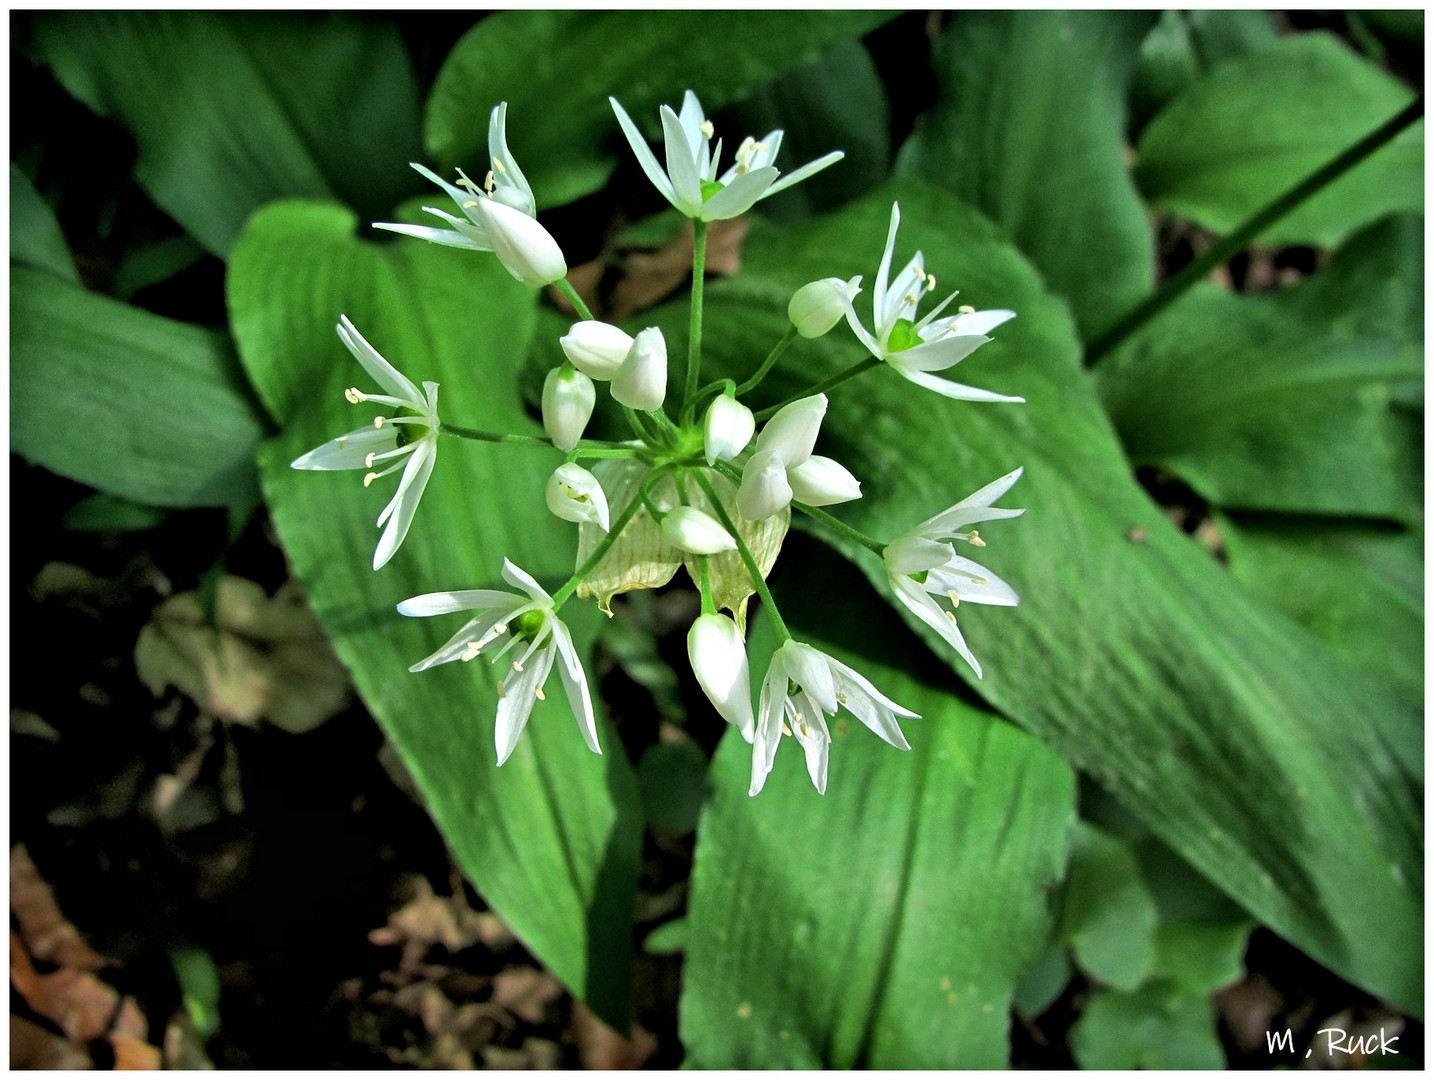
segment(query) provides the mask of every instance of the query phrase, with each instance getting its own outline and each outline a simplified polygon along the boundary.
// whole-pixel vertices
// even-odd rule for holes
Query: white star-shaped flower
[[[952,540],[961,540],[978,547],[986,546],[975,530],[961,531],[978,522],[1022,516],[1024,509],[997,508],[991,505],[1017,481],[1024,471],[1018,468],[904,534],[887,546],[883,554],[891,587],[904,605],[951,644],[981,678],[982,669],[963,638],[956,621],[955,610],[961,601],[989,605],[1016,606],[1020,599],[1008,584],[979,564],[956,554]]]
[[[859,673],[810,645],[788,639],[774,654],[760,693],[749,796],[759,794],[772,767],[785,724],[804,749],[809,775],[819,793],[824,793],[827,778],[830,735],[825,719],[843,707],[890,745],[910,750],[896,717],[919,718],[916,714],[885,697]]]
[[[495,106],[490,117],[489,149],[492,166],[481,189],[459,169],[461,187],[450,184],[422,165],[410,163],[415,170],[444,189],[464,213],[462,218],[430,206],[423,209],[446,222],[449,228],[375,222],[373,227],[455,247],[494,252],[511,275],[526,284],[537,288],[565,277],[567,267],[557,242],[535,218],[536,208],[532,191],[506,144],[506,102]]]
[[[919,321],[914,321],[921,298],[936,287],[935,277],[925,271],[922,254],[919,250],[895,280],[888,282],[900,217],[898,205],[894,202],[887,241],[873,288],[874,333],[866,331],[849,299],[845,299],[846,316],[851,329],[875,358],[883,360],[912,382],[953,399],[992,402],[1024,402],[1024,398],[1003,395],[942,379],[930,373],[955,365],[988,340],[988,332],[1016,315],[1012,310],[977,311],[964,309],[954,316],[936,318],[958,294],[954,292]]]
[[[396,610],[407,616],[431,616],[466,610],[480,611],[440,649],[408,670],[416,672],[455,660],[468,661],[487,654],[493,663],[513,653],[504,676],[499,680],[495,740],[499,767],[506,761],[515,748],[536,700],[544,698],[543,687],[556,661],[565,692],[586,744],[595,753],[600,754],[593,709],[583,667],[568,628],[554,613],[552,598],[533,578],[505,558],[502,575],[508,583],[523,590],[523,595],[497,590],[470,590],[424,594],[401,602]]]
[[[748,136],[737,149],[734,164],[718,177],[721,141],[714,152],[709,144],[714,131],[693,91],[687,90],[679,115],[666,105],[659,107],[664,131],[666,169],[660,165],[638,129],[615,97],[609,99],[620,125],[648,178],[665,198],[686,216],[706,221],[730,219],[747,211],[754,203],[807,178],[844,157],[843,151],[834,151],[782,177],[774,164],[784,131],[775,129],[758,141]]]
[[[364,484],[403,468],[398,490],[377,520],[378,528],[388,524],[376,548],[373,563],[375,571],[389,561],[406,536],[435,463],[440,425],[437,409],[438,383],[426,381],[422,392],[388,362],[364,339],[346,316],[342,316],[336,330],[348,349],[386,394],[371,395],[350,387],[344,394],[352,404],[370,402],[400,410],[394,417],[377,417],[372,424],[327,442],[290,463],[292,468],[311,470],[367,469]],[[380,462],[389,463],[374,472]]]

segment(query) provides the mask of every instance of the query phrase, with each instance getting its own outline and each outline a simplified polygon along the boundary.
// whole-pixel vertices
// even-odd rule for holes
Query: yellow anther
[[[709,120],[704,122],[700,125],[699,129],[706,138],[710,139],[714,136],[715,130],[713,123]]]
[[[479,202],[471,200],[461,204],[464,209],[476,207]]]
[[[927,274],[922,267],[918,265],[915,267],[915,271],[919,280],[924,281],[927,279]]]
[[[846,695],[840,692],[836,694],[837,701],[842,705],[847,705],[848,699]]]
[[[985,540],[980,537],[977,531],[972,529],[967,539],[970,544],[977,547],[984,547],[988,545]]]
[[[513,671],[520,673],[524,670],[521,663],[517,660],[513,661],[511,666]]]
[[[374,418],[374,427],[377,429],[381,429],[384,421],[384,417],[380,416]]]
[[[492,629],[494,634],[500,636],[503,634],[508,632],[508,627],[506,623],[501,623],[495,625]]]
[[[503,682],[500,681],[497,685],[497,693],[500,698],[505,698],[507,692]]]
[[[535,690],[535,696],[537,700],[542,701],[546,700],[544,690],[540,687]]]
[[[506,169],[501,160],[493,157],[493,163],[495,170],[499,173],[506,173]]]
[[[958,308],[958,314],[975,314],[975,308],[970,305],[960,305]]]
[[[345,398],[352,404],[358,404],[366,400],[367,396],[356,388],[350,387],[344,391]]]
[[[368,472],[363,479],[363,484],[366,489],[371,484],[373,480],[377,479],[379,474],[375,472]]]
[[[925,276],[926,287],[928,292],[934,291],[936,287],[936,276],[933,274],[929,274]]]
[[[495,185],[495,179],[493,170],[489,170],[486,175],[484,181],[484,189],[490,194],[494,191]]]
[[[956,590],[948,590],[948,595],[953,607],[959,607],[960,600]]]
[[[973,584],[980,585],[985,585],[990,583],[990,579],[983,577],[974,577],[972,580]]]
[[[365,468],[372,469],[376,455],[376,454],[372,452],[365,457]]]

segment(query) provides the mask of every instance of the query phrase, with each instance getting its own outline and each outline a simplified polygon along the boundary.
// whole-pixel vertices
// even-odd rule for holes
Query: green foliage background
[[[412,24],[351,14],[104,12],[36,14],[15,23],[19,56],[132,139],[133,178],[165,227],[132,239],[109,282],[86,281],[71,253],[84,189],[61,131],[20,140],[11,169],[11,449],[47,468],[139,505],[228,507],[241,519],[262,494],[294,571],[371,712],[404,757],[454,854],[486,900],[574,992],[618,1029],[631,1021],[634,901],[646,811],[619,737],[604,725],[601,759],[586,752],[560,700],[540,705],[511,763],[492,766],[491,678],[482,664],[406,674],[451,628],[395,617],[394,603],[418,592],[492,584],[505,554],[551,584],[572,566],[572,532],[542,518],[547,456],[487,445],[446,445],[410,539],[383,573],[368,570],[378,498],[341,474],[294,474],[293,456],[354,424],[340,393],[354,372],[331,327],[344,312],[400,370],[442,383],[446,417],[473,427],[536,433],[534,394],[567,321],[488,258],[370,233],[371,220],[423,220],[410,160],[479,170],[489,109],[508,100],[510,140],[555,236],[591,238],[591,216],[657,211],[609,113],[611,93],[655,136],[655,107],[693,88],[729,137],[781,125],[787,167],[839,146],[848,160],[762,208],[742,248],[742,272],[709,288],[705,345],[711,371],[741,379],[784,331],[786,298],[808,279],[874,272],[893,199],[903,210],[899,260],[916,250],[964,303],[1019,312],[962,370],[962,380],[1029,399],[1024,407],[949,403],[880,370],[833,400],[822,447],[862,478],[867,496],[841,514],[871,535],[892,536],[1020,464],[1022,520],[991,526],[985,561],[1023,595],[1020,608],[963,611],[963,628],[989,673],[981,682],[888,598],[881,568],[862,550],[795,537],[771,584],[791,623],[921,713],[902,756],[858,731],[835,739],[829,794],[818,797],[789,751],[760,799],[746,797],[747,746],[729,731],[709,765],[673,755],[642,770],[705,785],[686,925],[682,1039],[694,1067],[1001,1067],[1009,1062],[1011,1013],[1039,1014],[1078,972],[1093,987],[1070,1047],[1082,1067],[1219,1067],[1210,993],[1236,978],[1249,928],[1264,924],[1364,990],[1422,1016],[1423,122],[1275,225],[1261,242],[1319,246],[1317,273],[1261,296],[1202,284],[1089,367],[1084,347],[1156,288],[1157,230],[1180,218],[1220,235],[1407,105],[1413,92],[1379,63],[1411,28],[1370,20],[1364,53],[1327,31],[1281,36],[1256,12],[957,12],[930,23],[927,98],[891,79],[890,43],[924,39],[921,23],[892,13],[510,11],[478,20],[443,56],[414,60]],[[224,326],[130,303],[143,288],[196,270],[224,260]],[[839,327],[758,392],[766,405],[861,358],[861,348]],[[1220,557],[1175,526],[1143,482],[1177,480],[1220,533]],[[669,302],[630,325],[662,325],[675,358],[686,352],[686,302]],[[1079,776],[1122,806],[1132,827],[1112,830],[1077,797]],[[750,636],[756,678],[776,640],[758,618]],[[590,651],[601,629],[587,608],[574,630]]]

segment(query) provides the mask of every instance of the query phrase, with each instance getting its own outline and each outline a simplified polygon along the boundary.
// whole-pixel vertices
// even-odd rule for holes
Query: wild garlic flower
[[[659,327],[648,327],[637,334],[624,358],[612,376],[610,387],[611,394],[619,403],[638,410],[649,411],[660,409],[665,398],[668,372],[668,359],[665,339]]]
[[[977,522],[1017,517],[1026,511],[992,506],[1017,481],[1024,470],[1018,468],[904,534],[887,546],[883,554],[890,583],[898,599],[921,620],[937,632],[967,661],[980,679],[983,670],[965,642],[957,624],[955,610],[962,601],[987,605],[1016,606],[1020,599],[1010,586],[978,563],[957,555],[951,540],[960,540],[977,547],[987,546],[975,529],[960,531]]]
[[[705,456],[709,466],[719,460],[730,461],[744,450],[752,438],[755,431],[755,418],[751,410],[733,397],[720,393],[712,402],[705,415],[703,431]]]
[[[735,622],[728,616],[714,613],[699,616],[691,626],[687,638],[689,660],[700,686],[719,714],[728,722],[736,726],[749,744],[753,742],[755,725],[752,708],[749,664],[741,632]]]
[[[626,358],[634,343],[634,338],[615,326],[596,320],[585,320],[573,324],[568,333],[558,340],[569,361],[579,370],[594,380],[603,381],[612,379]]]
[[[1023,402],[1025,398],[1008,396],[953,382],[930,374],[955,365],[988,340],[987,332],[1016,315],[1008,310],[977,311],[963,308],[956,316],[936,318],[957,295],[955,291],[919,321],[914,321],[921,298],[936,287],[935,276],[925,271],[922,253],[918,252],[892,283],[888,281],[900,217],[898,205],[894,202],[886,244],[873,289],[874,333],[866,331],[848,297],[845,301],[846,317],[853,332],[874,357],[886,362],[908,380],[952,399],[992,402]]]
[[[897,717],[920,718],[915,714],[887,698],[856,671],[807,644],[788,639],[774,654],[761,689],[753,750],[750,796],[758,795],[771,771],[784,726],[799,741],[805,753],[809,776],[820,794],[825,792],[831,736],[824,717],[836,715],[839,707],[843,707],[889,744],[901,749],[911,749],[900,729]]]
[[[860,482],[835,460],[811,453],[827,406],[825,394],[818,394],[786,405],[769,420],[757,437],[752,455],[746,463],[737,496],[737,507],[744,518],[755,520],[777,513],[794,500],[812,506],[822,506],[860,498]]]
[[[533,578],[505,558],[502,574],[507,583],[523,590],[524,595],[497,590],[470,590],[424,594],[401,602],[396,610],[407,616],[424,617],[472,609],[480,612],[441,648],[408,670],[416,672],[456,660],[467,662],[486,654],[494,664],[512,652],[513,657],[497,686],[499,696],[495,729],[495,743],[499,767],[511,756],[536,700],[544,699],[543,687],[557,659],[559,673],[572,711],[589,749],[600,754],[592,705],[583,667],[568,628],[554,613],[552,598]]]
[[[378,353],[362,336],[345,315],[335,327],[345,346],[386,394],[372,395],[351,387],[344,394],[351,404],[368,402],[397,409],[397,415],[376,417],[372,424],[331,440],[293,460],[291,468],[309,470],[365,469],[364,485],[403,468],[398,490],[378,518],[377,527],[387,526],[380,538],[372,561],[375,571],[387,563],[404,540],[434,466],[440,425],[437,409],[438,383],[426,381],[422,392]]]
[[[545,431],[556,447],[568,454],[576,447],[590,419],[595,406],[596,396],[593,380],[587,375],[567,363],[551,370],[545,378],[541,400],[543,424]]]
[[[703,511],[691,506],[679,506],[669,511],[662,519],[661,530],[665,540],[683,552],[701,555],[713,555],[737,550],[736,540],[715,518]]]
[[[666,169],[660,165],[638,129],[615,97],[608,100],[644,172],[662,195],[684,215],[705,221],[730,219],[747,211],[754,203],[807,178],[844,157],[843,151],[834,151],[782,177],[774,164],[784,131],[777,128],[758,141],[748,136],[737,149],[734,163],[719,178],[720,139],[714,152],[710,146],[713,130],[694,92],[687,90],[679,115],[666,105],[659,107],[664,131]]]
[[[564,463],[557,468],[551,476],[546,487],[546,498],[549,509],[559,518],[578,523],[593,523],[604,532],[608,531],[610,522],[608,501],[598,480],[590,471],[574,463]]]
[[[834,277],[824,278],[804,285],[794,293],[788,305],[788,318],[802,338],[813,339],[825,335],[842,319],[851,301],[860,291],[861,276],[857,275],[846,282]]]
[[[507,146],[505,130],[507,102],[492,109],[489,130],[489,150],[492,166],[481,189],[459,169],[459,186],[448,183],[421,164],[410,163],[415,170],[444,189],[463,212],[463,219],[430,206],[423,209],[446,222],[449,228],[390,223],[374,223],[374,227],[449,246],[494,252],[511,275],[528,286],[538,287],[555,282],[567,274],[566,262],[556,241],[535,219],[536,207],[532,191]]]

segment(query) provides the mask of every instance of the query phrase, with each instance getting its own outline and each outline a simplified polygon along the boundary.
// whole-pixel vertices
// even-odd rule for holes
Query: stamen
[[[504,683],[501,680],[497,685],[497,693],[500,698],[505,698],[507,693]]]
[[[950,589],[947,594],[951,602],[953,607],[959,607],[960,599],[955,589]]]
[[[491,195],[495,187],[495,179],[493,170],[489,170],[485,176],[484,185],[485,190]]]
[[[698,128],[707,139],[711,139],[715,133],[715,129],[713,123],[709,120],[702,123]]]
[[[919,280],[924,281],[926,280],[928,275],[921,266],[916,266],[915,271]]]
[[[345,398],[352,404],[358,404],[366,400],[368,396],[356,388],[350,387],[344,391]]]
[[[959,314],[975,314],[975,308],[970,305],[959,305],[957,310]]]
[[[497,623],[492,629],[492,633],[499,636],[508,632],[508,625],[505,623]]]
[[[945,611],[944,613],[947,618],[954,624],[957,622],[954,612],[950,611]]]
[[[493,157],[493,163],[495,170],[499,173],[506,173],[506,169],[501,160]]]
[[[465,650],[460,658],[464,663],[473,660],[480,654],[482,646],[480,642],[471,641],[466,644]]]
[[[535,691],[535,696],[538,701],[546,701],[544,690],[539,686]]]
[[[479,189],[460,168],[458,171],[460,178],[457,182],[459,186],[466,188],[474,194],[479,194]]]
[[[984,547],[988,545],[985,540],[980,537],[977,531],[972,529],[966,539],[969,543],[977,547]]]
[[[373,481],[379,477],[378,472],[368,472],[363,479],[363,484],[366,489]]]
[[[365,468],[372,469],[376,455],[375,453],[371,452],[365,457]]]
[[[928,274],[925,278],[927,290],[929,292],[934,291],[936,287],[936,276],[933,274]]]
[[[479,202],[471,200],[461,204],[464,209],[476,207]]]
[[[973,584],[980,585],[985,585],[990,583],[990,579],[985,577],[973,577],[972,580]]]
[[[848,703],[848,699],[845,694],[838,692],[836,696],[837,701],[842,705],[846,705]]]
[[[520,673],[524,670],[522,663],[516,660],[512,662],[511,668],[515,672]]]
[[[379,416],[374,418],[374,427],[377,429],[381,429],[383,425],[385,417]]]

